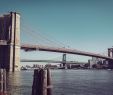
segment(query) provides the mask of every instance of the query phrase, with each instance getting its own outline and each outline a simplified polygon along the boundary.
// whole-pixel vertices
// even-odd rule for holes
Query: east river
[[[52,79],[53,89],[53,95],[113,95],[113,71],[111,70],[51,70]],[[33,75],[33,71],[19,71],[21,72],[10,73],[8,76],[8,82],[7,80],[8,90],[10,95],[31,95],[32,89]]]

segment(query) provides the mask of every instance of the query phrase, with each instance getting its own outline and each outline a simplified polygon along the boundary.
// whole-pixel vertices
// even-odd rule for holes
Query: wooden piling
[[[37,87],[39,81],[38,80],[38,76],[39,70],[34,70],[33,82],[32,91],[32,95],[36,95],[37,91],[36,87]]]
[[[3,69],[3,91],[4,95],[6,95],[7,91],[6,86],[6,71],[7,70]]]
[[[49,68],[47,68],[47,95],[52,95],[52,87],[51,80],[51,76]]]
[[[34,75],[33,82],[32,91],[32,95],[52,95],[52,90],[51,81],[51,77],[50,70],[48,69],[36,69],[38,70],[34,70]]]
[[[0,69],[0,95],[7,95],[6,90],[6,70],[4,69]]]
[[[1,95],[2,92],[3,94],[3,69],[0,69],[0,95]]]
[[[42,95],[47,95],[47,71],[43,69],[41,71],[42,80],[41,78],[42,90]]]
[[[34,70],[34,76],[32,90],[32,95],[47,95],[47,91],[46,87],[47,85],[47,72],[43,69],[39,69],[41,70]]]

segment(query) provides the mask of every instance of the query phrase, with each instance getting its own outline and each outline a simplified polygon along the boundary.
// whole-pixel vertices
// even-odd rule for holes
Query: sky
[[[9,13],[7,12],[14,11],[20,13],[21,17],[21,24],[25,23],[25,24],[29,25],[32,30],[36,32],[36,36],[37,34],[38,36],[37,31],[43,34],[49,35],[49,39],[54,39],[64,44],[70,48],[97,53],[101,53],[102,54],[106,53],[107,49],[113,46],[113,0],[0,0],[0,14]],[[44,52],[38,52],[40,51],[26,53],[22,51],[21,52],[21,59],[25,58],[26,59],[52,59],[60,57],[60,60],[62,55],[63,54]],[[87,61],[87,59],[89,58],[80,56],[74,55],[68,55],[70,59],[71,57],[75,58],[75,60],[82,61]],[[25,40],[27,36],[22,36],[27,34],[22,31],[21,32],[21,42]],[[29,42],[33,42],[33,40],[28,40]]]

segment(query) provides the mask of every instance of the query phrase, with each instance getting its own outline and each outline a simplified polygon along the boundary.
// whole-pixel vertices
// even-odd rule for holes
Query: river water
[[[111,70],[51,70],[52,79],[53,89],[53,95],[113,95],[113,71]],[[8,84],[8,90],[10,94],[11,95],[31,95],[32,90],[33,72],[34,71],[19,71],[21,72],[10,73],[8,77],[8,81],[7,86]]]

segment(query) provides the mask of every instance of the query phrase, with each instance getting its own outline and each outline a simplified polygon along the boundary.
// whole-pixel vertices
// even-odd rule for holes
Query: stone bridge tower
[[[66,54],[63,54],[63,59],[62,57],[63,64],[62,62],[64,69],[67,69],[66,58]]]
[[[112,57],[113,59],[113,48],[108,48],[108,57]],[[108,62],[109,64],[109,68],[112,69],[113,69],[113,60],[109,60]]]
[[[20,63],[20,15],[15,12],[11,12],[8,14],[6,14],[2,16],[0,16],[0,66],[1,68],[5,68],[8,71],[14,71],[12,72],[20,70],[20,65],[19,67]]]

